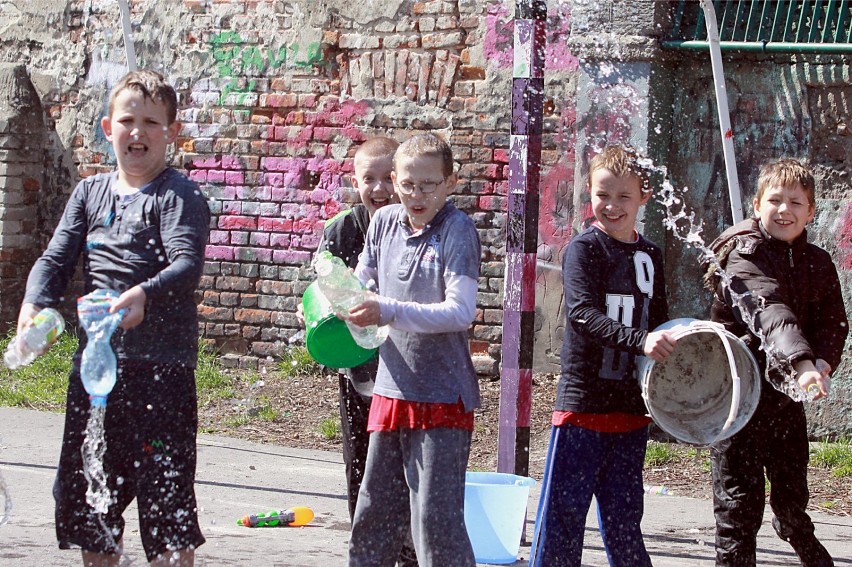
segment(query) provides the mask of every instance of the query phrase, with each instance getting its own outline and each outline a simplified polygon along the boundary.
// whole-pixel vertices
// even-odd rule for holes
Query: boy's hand
[[[17,334],[20,335],[24,330],[32,325],[32,320],[41,309],[37,306],[31,303],[26,303],[21,306],[17,324]]]
[[[363,327],[371,325],[378,325],[380,321],[381,313],[380,303],[375,299],[376,294],[369,292],[365,292],[365,301],[358,305],[350,309],[347,319],[356,325]]]
[[[302,302],[298,301],[295,315],[298,321],[302,327],[305,327],[304,308]]]
[[[810,396],[813,396],[810,401],[815,401],[829,396],[831,382],[829,376],[831,369],[830,365],[822,359],[817,359],[816,364],[808,360],[803,360],[795,363],[794,368],[797,374],[797,381],[800,387]]]
[[[667,331],[657,331],[648,333],[643,349],[645,355],[651,358],[657,362],[664,362],[669,355],[674,351],[677,342],[673,335]]]
[[[144,319],[145,313],[146,294],[142,288],[137,285],[122,293],[110,306],[110,313],[115,313],[125,307],[127,310],[119,326],[121,328],[127,330],[139,325]]]

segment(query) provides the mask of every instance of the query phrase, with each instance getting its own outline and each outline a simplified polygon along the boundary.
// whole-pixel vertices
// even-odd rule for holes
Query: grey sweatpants
[[[393,567],[410,528],[420,567],[475,567],[475,560],[464,522],[464,498],[465,476],[472,434],[462,429],[439,428],[424,430],[403,429],[387,432],[373,432],[370,437],[366,468],[358,498],[349,546],[349,567]]]

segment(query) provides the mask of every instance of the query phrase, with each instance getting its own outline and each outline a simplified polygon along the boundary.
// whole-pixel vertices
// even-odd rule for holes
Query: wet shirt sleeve
[[[33,266],[27,281],[24,303],[31,303],[45,307],[54,306],[60,301],[73,274],[87,237],[88,227],[86,208],[87,182],[81,181],[74,190],[64,210],[63,214],[47,248]]]

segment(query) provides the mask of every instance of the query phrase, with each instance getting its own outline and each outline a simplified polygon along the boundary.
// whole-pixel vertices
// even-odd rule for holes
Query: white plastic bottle
[[[363,285],[341,260],[327,251],[323,251],[317,257],[314,266],[318,276],[318,285],[323,294],[331,304],[336,314],[343,316],[347,315],[349,310],[363,302],[365,289]],[[356,343],[364,349],[375,349],[384,342],[388,335],[389,330],[387,326],[381,326],[371,325],[363,327],[354,324],[346,320],[347,327]]]
[[[38,356],[47,350],[51,345],[55,343],[59,336],[64,331],[65,325],[63,317],[53,308],[43,308],[33,319],[33,324],[11,340],[4,355],[4,362],[8,368],[15,369],[29,364]]]

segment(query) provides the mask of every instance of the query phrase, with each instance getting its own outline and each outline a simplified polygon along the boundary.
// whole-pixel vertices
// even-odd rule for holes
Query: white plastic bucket
[[[516,562],[522,534],[525,526],[527,505],[530,488],[535,485],[535,479],[504,473],[478,472],[466,472],[464,514],[467,531],[477,563],[500,564],[510,564]]]
[[[685,318],[672,320],[657,327],[654,331],[669,330],[678,341],[673,353],[662,364],[641,356],[637,365],[644,401],[654,421],[664,430],[683,442],[699,445],[709,445],[732,436],[745,426],[756,409],[760,398],[761,376],[757,363],[749,349],[742,341],[719,324],[695,319]]]

